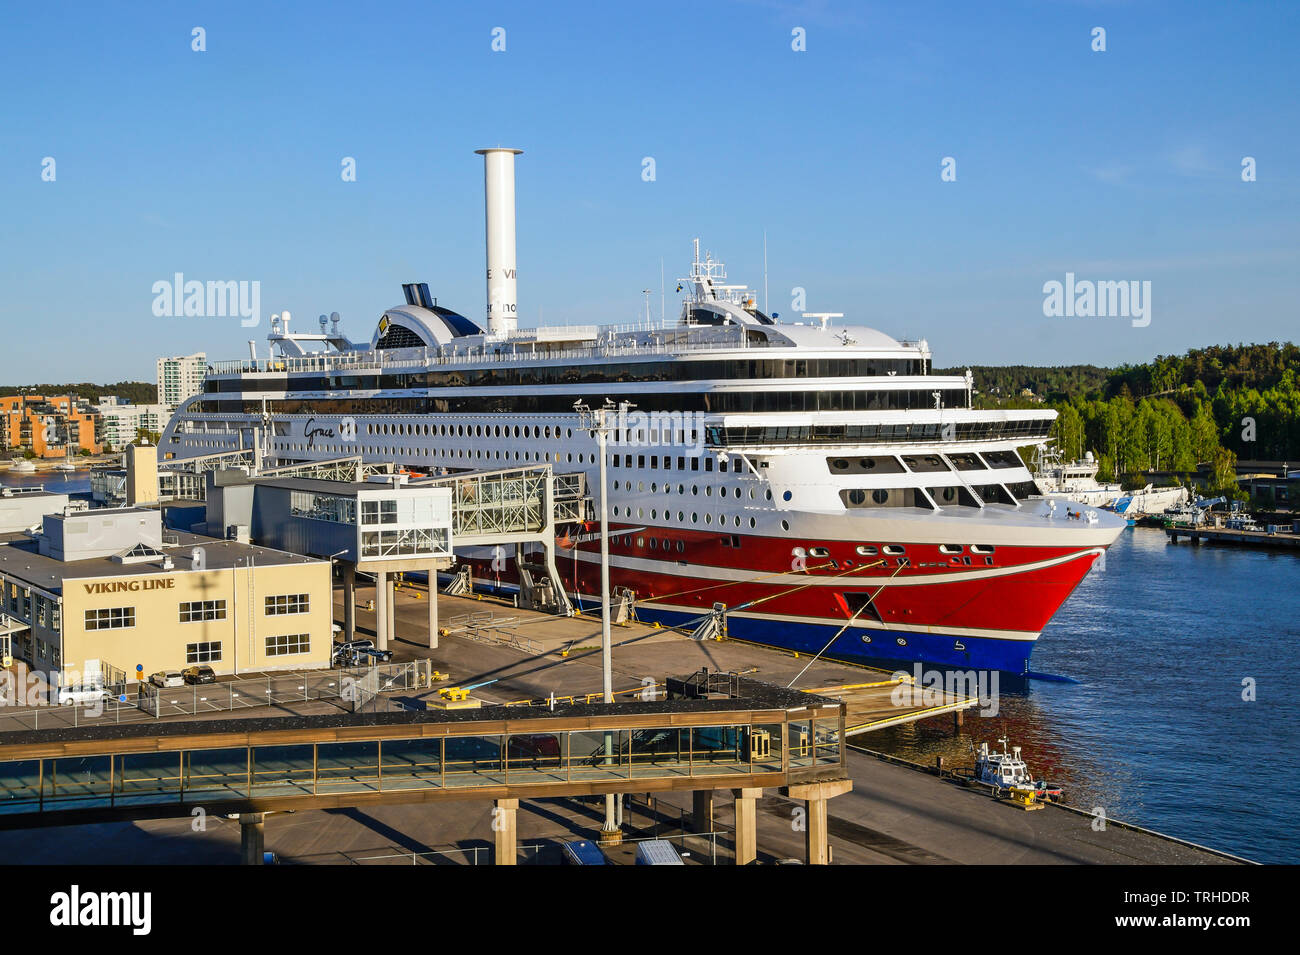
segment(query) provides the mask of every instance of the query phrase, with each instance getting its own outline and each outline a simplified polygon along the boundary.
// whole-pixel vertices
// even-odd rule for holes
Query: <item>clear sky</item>
[[[8,4],[0,41],[0,382],[152,379],[155,356],[205,350],[213,359],[242,357],[272,311],[291,310],[301,331],[336,309],[352,337],[368,339],[383,308],[401,302],[400,282],[427,281],[440,301],[480,321],[484,313],[482,167],[477,146],[517,146],[520,323],[634,321],[650,287],[656,317],[663,260],[671,315],[694,235],[728,265],[731,280],[763,288],[763,233],[767,234],[771,310],[792,318],[792,288],[806,289],[806,311],[835,311],[899,337],[927,337],[938,365],[1139,361],[1209,343],[1297,339],[1300,274],[1300,3],[901,3],[311,3]],[[179,272],[188,279],[260,281],[262,326],[247,330],[234,318],[155,318],[152,285]],[[1151,324],[1138,328],[1125,318],[1045,318],[1043,284],[1077,279],[1151,281]],[[1242,158],[1255,157],[1257,181],[1242,182]],[[206,52],[191,50],[193,27],[206,30]],[[356,182],[341,179],[343,157],[356,159]],[[943,157],[955,159],[956,181],[941,181]],[[494,27],[505,29],[505,52],[492,50]],[[1093,28],[1105,28],[1105,52],[1094,52]],[[806,51],[792,50],[794,28],[805,30]],[[55,181],[42,180],[45,156],[54,158]],[[654,158],[654,181],[643,180],[643,158]]]

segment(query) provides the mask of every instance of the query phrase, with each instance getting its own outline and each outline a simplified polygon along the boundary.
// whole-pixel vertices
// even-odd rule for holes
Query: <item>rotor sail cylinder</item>
[[[485,172],[487,323],[489,333],[496,335],[512,333],[517,327],[516,241],[514,159],[522,150],[507,148],[489,148],[475,151],[484,156]]]

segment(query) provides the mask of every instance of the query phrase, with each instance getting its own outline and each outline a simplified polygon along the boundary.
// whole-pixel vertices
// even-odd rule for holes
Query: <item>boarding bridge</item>
[[[562,709],[492,706],[471,711],[434,708],[397,713],[202,720],[167,724],[140,723],[63,730],[56,735],[29,731],[7,734],[0,748],[0,830],[193,815],[200,808],[210,814],[240,813],[246,842],[259,836],[265,812],[495,798],[505,825],[493,825],[499,863],[514,864],[516,801],[602,794],[693,791],[709,800],[717,789],[736,793],[736,863],[755,861],[755,807],[765,788],[808,801],[808,862],[826,861],[825,800],[848,789],[844,706],[835,701],[735,676],[704,694],[681,693],[663,701],[576,704]],[[246,853],[247,861],[260,861],[260,853]]]
[[[486,471],[477,471],[410,481],[410,486],[438,486],[452,489],[452,534],[456,547],[516,545],[515,559],[519,582],[519,605],[523,608],[570,615],[573,609],[555,562],[556,524],[581,522],[586,518],[589,504],[584,473],[554,475],[550,464]],[[539,544],[543,560],[531,560],[525,555],[522,544]]]

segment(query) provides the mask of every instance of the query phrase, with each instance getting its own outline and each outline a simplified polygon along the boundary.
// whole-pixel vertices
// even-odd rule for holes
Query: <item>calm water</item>
[[[1300,774],[1295,755],[1300,709],[1292,695],[1300,678],[1300,554],[1169,544],[1160,529],[1131,528],[1108,553],[1105,571],[1087,577],[1043,634],[1033,656],[1034,671],[1072,677],[1078,684],[1032,681],[1024,691],[1003,692],[998,717],[967,717],[962,737],[953,737],[950,722],[893,729],[864,739],[863,745],[929,764],[938,755],[969,765],[971,740],[993,742],[1002,734],[1021,746],[1034,774],[1065,785],[1067,802],[1084,808],[1103,807],[1107,815],[1261,861],[1300,863],[1300,830],[1293,818],[1300,801]],[[1256,702],[1242,701],[1245,678],[1255,680]]]
[[[1006,736],[1021,746],[1033,772],[1066,787],[1068,802],[1084,808],[1103,807],[1108,815],[1262,861],[1300,863],[1300,829],[1291,817],[1300,805],[1300,772],[1295,755],[1300,707],[1291,695],[1300,685],[1300,554],[1167,544],[1163,531],[1133,527],[1109,551],[1105,570],[1086,579],[1043,634],[1032,660],[1035,671],[1068,676],[1078,684],[1032,681],[1025,690],[1002,690],[998,717],[968,715],[962,736],[953,737],[949,721],[901,727],[865,737],[864,745],[928,764],[941,753],[949,763],[970,763],[970,743]],[[0,476],[1,483],[88,493],[88,471]],[[1257,701],[1244,703],[1242,680],[1255,680]]]

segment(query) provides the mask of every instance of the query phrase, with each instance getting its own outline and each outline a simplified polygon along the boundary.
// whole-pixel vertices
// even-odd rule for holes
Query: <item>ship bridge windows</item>
[[[965,487],[957,485],[927,487],[928,494],[940,507],[952,507],[956,506],[971,507],[979,507],[980,503]]]
[[[905,469],[893,455],[882,456],[826,458],[828,467],[832,473],[879,473],[883,474],[894,473],[903,473]]]
[[[872,489],[854,488],[841,489],[839,495],[846,508],[867,508],[910,507],[933,510],[934,506],[921,489],[915,488],[876,488]]]

